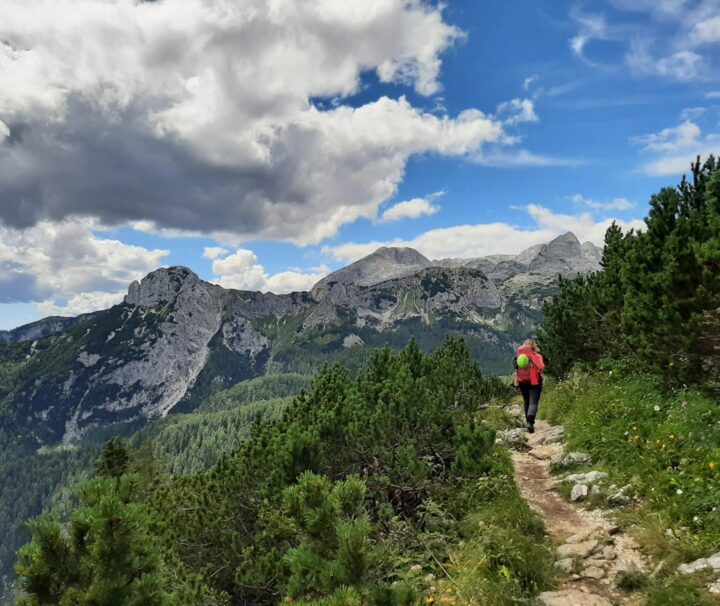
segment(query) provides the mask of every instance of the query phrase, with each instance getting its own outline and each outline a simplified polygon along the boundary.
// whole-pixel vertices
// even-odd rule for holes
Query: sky
[[[677,184],[695,156],[720,152],[720,4],[715,0],[448,0],[443,3],[424,0],[0,0],[0,329],[8,329],[50,315],[74,315],[120,303],[129,283],[162,266],[187,265],[203,278],[226,287],[277,292],[305,290],[324,275],[385,245],[412,246],[431,259],[517,252],[568,231],[599,244],[613,219],[625,229],[641,229],[652,193]]]

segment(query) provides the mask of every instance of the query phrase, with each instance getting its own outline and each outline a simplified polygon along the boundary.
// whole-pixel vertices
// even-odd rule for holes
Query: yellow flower
[[[718,465],[714,462],[710,462],[709,461],[708,466],[711,470],[714,470],[717,466]]]
[[[434,597],[428,597],[425,602],[429,606],[431,606],[435,601]]]
[[[453,590],[452,588],[448,588],[447,590],[446,588],[446,593],[450,594],[454,591]]]
[[[632,430],[635,431],[637,431],[637,426],[633,426]]]
[[[668,466],[667,469],[668,472],[672,472],[673,470],[674,469],[670,466]]]
[[[674,440],[675,438],[674,434],[671,434],[667,437],[671,440]]]
[[[636,435],[635,434],[634,439],[637,441],[641,439],[642,438],[638,435]]]
[[[663,443],[661,446],[661,449],[666,449],[667,445]]]
[[[660,445],[659,444],[662,442],[658,439],[656,439],[656,444]]]
[[[695,477],[693,482],[700,483],[703,481],[701,477]]]

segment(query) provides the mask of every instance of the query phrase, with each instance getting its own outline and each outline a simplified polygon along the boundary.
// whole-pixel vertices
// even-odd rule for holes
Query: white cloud
[[[632,138],[631,142],[642,145],[645,152],[654,156],[651,160],[645,162],[639,167],[639,172],[654,177],[680,175],[688,172],[691,164],[697,156],[706,157],[712,154],[717,155],[720,150],[720,135],[716,133],[710,133],[703,136],[702,130],[696,123],[687,120],[677,126],[664,129],[658,132]]]
[[[539,79],[539,75],[538,74],[534,74],[530,76],[529,76],[524,80],[522,85],[523,89],[523,90],[528,91],[533,84]]]
[[[697,44],[709,44],[720,43],[720,15],[718,15],[696,23],[692,30],[691,36]]]
[[[168,233],[230,233],[239,241],[262,238],[309,244],[335,234],[339,227],[360,217],[375,218],[379,207],[396,193],[411,155],[429,153],[461,157],[478,151],[488,142],[503,142],[503,123],[473,108],[452,117],[419,110],[406,99],[375,98],[356,108],[343,101],[360,89],[362,73],[375,72],[380,80],[412,87],[423,96],[438,93],[443,53],[465,34],[444,20],[442,4],[420,0],[243,0],[137,2],[130,0],[85,0],[80,11],[75,0],[5,2],[0,29],[0,107],[6,124],[29,124],[21,144],[0,147],[0,190],[15,192],[27,201],[22,213],[10,204],[0,204],[0,217],[8,224],[24,226],[46,217],[92,216],[109,225],[132,221],[146,230]],[[527,101],[510,118],[513,124],[538,118]],[[109,157],[134,178],[118,181],[117,172],[108,168]],[[316,99],[331,99],[322,112]]]
[[[561,158],[542,154],[538,154],[525,149],[519,149],[512,151],[507,151],[493,147],[487,150],[473,154],[470,158],[472,162],[486,166],[498,168],[539,167],[561,166],[569,167],[581,165],[586,162],[581,159]]]
[[[571,37],[569,43],[571,48],[574,54],[581,57],[583,56],[583,51],[586,45],[589,41],[590,37],[586,35],[579,35],[581,34]]]
[[[586,62],[591,63],[585,56],[585,49],[590,42],[595,39],[605,40],[611,37],[606,19],[603,14],[596,14],[584,13],[576,5],[570,12],[571,17],[579,26],[579,33],[569,39],[569,43],[570,47],[575,55]]]
[[[351,262],[371,253],[381,246],[407,246],[412,247],[431,259],[448,258],[468,258],[496,254],[516,254],[532,245],[545,242],[570,230],[582,241],[590,241],[598,245],[603,244],[605,232],[614,219],[610,218],[597,221],[588,213],[576,215],[559,214],[536,204],[530,204],[524,208],[535,223],[534,227],[525,229],[502,222],[484,224],[466,225],[430,230],[410,240],[398,239],[386,242],[376,241],[365,243],[348,243],[337,246],[324,246],[323,252],[338,261]],[[645,225],[641,220],[624,221],[615,219],[623,229],[643,229]]]
[[[217,246],[211,247],[205,247],[203,251],[203,258],[214,260],[219,258],[231,252],[225,248]]]
[[[532,100],[528,99],[523,99],[516,98],[500,104],[497,109],[497,117],[505,124],[509,126],[514,126],[522,123],[535,122],[539,122],[539,119],[534,110],[534,104]]]
[[[270,275],[265,270],[264,266],[258,263],[258,258],[251,250],[239,249],[224,258],[218,258],[213,262],[212,269],[216,277],[214,282],[225,288],[270,292],[280,294],[297,291],[307,291],[319,280],[329,272],[329,268],[322,266],[310,270],[306,272],[294,269]]]
[[[108,302],[117,303],[122,299],[120,293],[126,290],[129,283],[142,277],[162,264],[162,259],[170,253],[166,250],[151,250],[112,239],[99,237],[93,232],[101,227],[90,220],[67,220],[59,222],[42,222],[31,228],[20,230],[0,226],[0,282],[3,286],[0,301],[41,302],[40,310],[68,314],[103,308]]]
[[[74,295],[63,304],[59,304],[55,299],[51,298],[41,302],[37,303],[36,308],[45,316],[72,316],[110,308],[111,307],[122,302],[127,290],[124,290],[113,293],[103,292],[87,292]]]
[[[632,202],[623,197],[614,198],[612,201],[597,201],[590,199],[588,199],[579,194],[574,194],[570,199],[576,204],[596,210],[610,211],[613,210],[629,210],[635,207],[635,203]]]
[[[691,148],[697,146],[701,135],[701,129],[696,123],[689,121],[685,121],[676,127],[666,128],[657,133],[648,134],[633,138],[632,141],[636,143],[643,144],[646,150],[657,152],[675,151],[679,149]]]
[[[408,218],[413,219],[423,216],[429,216],[438,212],[440,207],[431,203],[442,196],[446,192],[437,192],[425,198],[417,198],[395,204],[384,211],[381,218],[383,222],[392,222]]]
[[[604,15],[583,13],[580,2],[570,10],[570,17],[579,24],[578,33],[570,39],[570,46],[574,54],[590,65],[598,65],[587,59],[586,50],[593,40],[609,41],[625,49],[625,64],[635,72],[678,81],[709,80],[717,77],[716,62],[711,49],[705,47],[720,41],[720,6],[716,0],[608,0],[617,10],[637,13],[630,18],[616,11],[611,22]]]

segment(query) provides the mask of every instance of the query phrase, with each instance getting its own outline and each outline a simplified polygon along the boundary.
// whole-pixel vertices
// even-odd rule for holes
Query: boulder
[[[564,558],[555,562],[555,567],[562,572],[567,574],[571,574],[575,568],[575,558]]]
[[[591,565],[586,568],[582,573],[585,578],[589,578],[598,580],[603,579],[606,575],[605,570],[599,566]]]
[[[575,502],[583,500],[587,497],[588,493],[588,486],[584,484],[576,484],[572,489],[570,499]]]
[[[562,545],[557,549],[557,553],[560,559],[567,558],[580,558],[584,559],[596,552],[599,546],[599,542],[596,540],[589,540],[578,543],[570,543]]]
[[[629,504],[632,500],[630,496],[626,494],[632,490],[632,485],[627,485],[622,487],[619,491],[615,492],[608,497],[607,501],[609,505],[620,506]]]
[[[539,597],[540,603],[546,606],[612,606],[611,602],[602,596],[583,592],[578,590],[561,590],[541,593]]]
[[[608,473],[596,471],[591,471],[586,473],[582,473],[572,474],[562,479],[562,483],[585,484],[590,485],[607,478]]]
[[[569,467],[575,465],[591,465],[593,461],[591,456],[585,453],[576,452],[572,452],[565,455],[561,455],[553,458],[550,463],[554,466],[560,468]]]
[[[549,445],[555,444],[559,444],[563,442],[565,437],[564,434],[564,428],[561,426],[552,426],[541,435],[538,440],[539,443]]]
[[[720,574],[720,552],[719,552],[707,558],[701,558],[689,563],[683,564],[679,566],[678,571],[683,574],[691,574],[704,570],[711,571],[716,574]]]
[[[515,404],[514,404],[507,409],[507,413],[512,416],[517,417],[522,417],[524,414],[523,410],[519,405]]]
[[[554,455],[556,447],[551,445],[549,446],[539,446],[534,448],[530,450],[528,454],[534,458],[540,460],[550,460]]]
[[[527,448],[527,439],[526,430],[522,428],[517,428],[513,429],[497,431],[496,444],[504,445],[514,449],[523,449]]]

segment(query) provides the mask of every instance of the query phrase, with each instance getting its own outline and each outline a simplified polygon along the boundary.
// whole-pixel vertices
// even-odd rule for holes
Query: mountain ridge
[[[95,426],[157,417],[192,408],[214,391],[266,373],[294,371],[308,372],[325,361],[352,359],[358,347],[402,346],[412,336],[428,349],[437,346],[448,335],[465,336],[476,358],[492,371],[500,371],[515,344],[534,330],[542,316],[542,302],[557,291],[556,278],[599,269],[598,249],[583,245],[569,232],[548,243],[529,248],[519,255],[482,257],[477,259],[431,261],[413,249],[384,247],[320,280],[310,291],[279,294],[227,289],[203,280],[187,267],[161,268],[132,283],[121,305],[63,322],[36,323],[31,331],[16,329],[15,335],[34,337],[0,346],[0,362],[11,353],[24,361],[16,381],[2,401],[17,423],[31,427],[38,442],[73,441]]]

